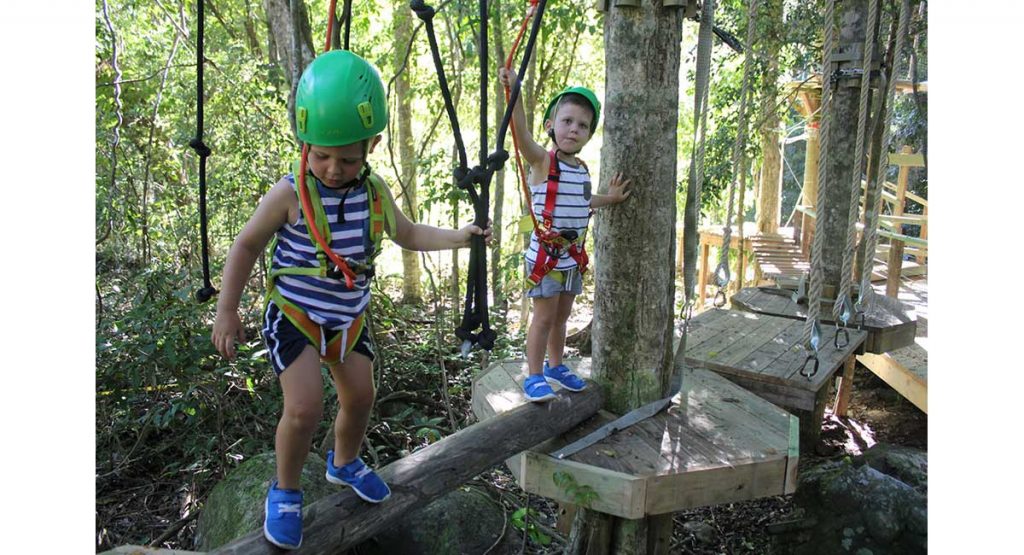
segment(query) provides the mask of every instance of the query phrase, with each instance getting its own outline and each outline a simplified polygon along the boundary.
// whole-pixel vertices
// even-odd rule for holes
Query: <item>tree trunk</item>
[[[515,454],[568,431],[597,412],[603,401],[598,387],[570,395],[563,394],[545,404],[528,403],[464,429],[383,468],[379,474],[392,487],[392,495],[385,503],[369,505],[348,488],[311,504],[305,511],[302,549],[295,553],[342,553],[397,523],[404,514],[427,505],[431,501]],[[263,538],[263,532],[259,529],[213,552],[221,554],[268,554],[281,552]]]
[[[278,50],[269,57],[285,62],[282,69],[291,89],[288,101],[289,119],[293,133],[295,132],[294,111],[294,97],[298,79],[306,66],[311,62],[315,55],[308,15],[305,4],[302,0],[264,0],[264,8],[266,13],[269,33],[273,36],[273,43]]]
[[[402,209],[406,216],[414,223],[418,221],[418,210],[416,168],[417,163],[413,138],[412,121],[412,98],[410,90],[410,73],[415,64],[406,64],[404,70],[397,75],[395,81],[395,93],[397,104],[397,128],[401,174],[400,182],[401,186]],[[393,13],[393,28],[395,44],[394,55],[394,68],[401,68],[411,46],[412,24],[412,13],[406,2],[403,0],[396,3]],[[422,301],[421,277],[419,255],[416,251],[402,250],[403,274],[402,303],[417,304]]]
[[[597,189],[604,192],[610,177],[621,170],[632,181],[630,198],[624,203],[598,211],[594,227],[595,238],[594,267],[596,285],[593,325],[593,378],[607,391],[607,410],[621,414],[664,396],[668,391],[672,367],[672,339],[673,327],[676,159],[680,49],[683,17],[680,9],[663,9],[660,2],[642,2],[638,8],[610,8],[605,16],[606,92],[602,119],[605,138],[601,153],[601,184]],[[666,518],[659,517],[632,521],[612,519],[609,549],[616,553],[667,553],[668,544],[662,540]],[[574,536],[596,539],[608,536],[592,533],[594,517],[582,514]],[[603,553],[601,545],[590,544],[584,552]],[[635,163],[642,156],[644,163]]]
[[[763,56],[769,61],[763,80],[761,110],[759,111],[762,122],[760,127],[763,162],[761,170],[756,221],[758,229],[761,233],[777,233],[779,228],[782,173],[782,148],[779,129],[780,121],[777,104],[778,97],[779,55],[783,43],[782,4],[781,0],[767,0],[761,9],[760,18],[767,28],[761,41]]]
[[[638,8],[609,10],[605,20],[606,92],[602,121],[605,138],[601,152],[601,191],[606,190],[608,178],[621,170],[632,182],[632,193],[627,202],[597,211],[594,227],[595,239],[594,267],[596,284],[593,332],[593,365],[595,379],[610,390],[608,409],[619,414],[665,395],[671,366],[674,279],[672,266],[674,244],[678,82],[682,15],[678,9],[662,10],[659,3],[650,3]],[[644,63],[637,63],[638,53],[644,53]],[[641,151],[644,164],[635,163]]]
[[[815,233],[824,233],[823,242],[827,247],[822,249],[821,258],[823,281],[826,292],[838,287],[841,281],[842,263],[845,250],[851,191],[854,181],[855,166],[852,154],[856,146],[860,79],[841,79],[838,86],[832,90],[831,113],[822,115],[830,118],[827,151],[827,159],[818,162],[827,164],[828,189],[824,207],[816,206]],[[865,37],[867,4],[865,0],[852,0],[837,4],[841,26],[838,35],[838,42],[834,51],[862,49]],[[861,68],[861,60],[839,62],[838,70]],[[827,73],[823,80],[826,87],[831,69],[826,68]]]

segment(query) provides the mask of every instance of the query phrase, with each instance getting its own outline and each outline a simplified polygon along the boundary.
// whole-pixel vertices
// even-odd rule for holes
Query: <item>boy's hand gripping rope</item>
[[[487,0],[479,0],[479,13],[481,30],[479,47],[481,72],[480,115],[480,164],[468,169],[467,157],[454,105],[452,101],[432,22],[436,10],[421,0],[411,0],[410,7],[424,23],[441,91],[452,128],[459,161],[453,172],[456,185],[467,192],[474,207],[475,224],[483,230],[488,226],[489,188],[494,172],[502,167],[510,154],[502,147],[511,119],[512,109],[520,94],[520,84],[516,83],[499,128],[494,152],[487,155],[487,40]],[[471,248],[463,319],[455,332],[462,341],[461,351],[465,357],[474,345],[490,351],[493,347],[496,334],[490,327],[487,303],[487,275],[486,250],[483,235],[471,237]],[[520,70],[525,71],[536,40],[546,0],[540,0]],[[479,333],[474,331],[482,327]]]

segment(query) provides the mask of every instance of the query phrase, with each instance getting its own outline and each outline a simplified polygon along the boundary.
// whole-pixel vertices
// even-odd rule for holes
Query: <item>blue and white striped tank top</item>
[[[366,308],[370,299],[366,276],[359,275],[355,283],[357,290],[349,290],[343,280],[316,276],[296,275],[279,275],[276,279],[278,290],[283,297],[304,309],[312,321],[330,330],[346,330]],[[340,256],[351,258],[358,262],[366,262],[368,252],[370,208],[366,182],[358,187],[341,190],[332,189],[315,180],[331,231],[330,248]],[[310,239],[305,218],[300,208],[298,222],[284,224],[277,232],[277,245],[273,254],[272,269],[292,267],[319,267],[315,247]],[[286,177],[296,189],[293,175]],[[344,217],[338,217],[343,210]]]
[[[560,172],[559,182],[553,221],[553,227],[557,230],[576,230],[580,237],[584,236],[588,226],[590,214],[591,182],[590,175],[584,166],[573,166],[557,158]],[[547,181],[530,186],[534,213],[540,223],[545,205],[547,190]],[[532,266],[536,261],[539,245],[535,231],[531,236],[530,243],[525,255],[528,264]],[[554,270],[565,270],[576,267],[577,264],[566,251],[559,258]]]

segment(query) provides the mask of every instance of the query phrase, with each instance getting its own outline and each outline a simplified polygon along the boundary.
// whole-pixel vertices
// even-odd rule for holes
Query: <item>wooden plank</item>
[[[734,365],[765,345],[773,339],[790,323],[786,320],[781,318],[764,319],[764,324],[748,332],[742,341],[737,342],[721,350],[718,355],[716,361],[724,365]]]
[[[909,154],[905,153],[889,153],[889,165],[898,165],[902,167],[924,167],[924,157],[922,153]]]
[[[857,360],[888,384],[895,390],[921,410],[927,414],[927,382],[888,355],[882,354],[865,353],[857,356]]]
[[[473,380],[472,385],[472,409],[478,420],[483,420],[512,409],[527,402],[522,389],[507,372],[502,363],[495,363]]]
[[[927,240],[903,234],[900,234],[892,232],[879,228],[878,231],[878,235],[893,239],[902,241],[905,243],[916,246],[927,250],[928,244]]]
[[[888,256],[886,284],[886,296],[897,299],[900,285],[900,279],[902,274],[903,252],[903,241],[893,240]]]
[[[752,313],[744,313],[732,311],[725,319],[733,324],[723,328],[713,337],[695,346],[687,345],[687,358],[715,362],[719,364],[726,364],[717,358],[722,350],[742,341],[744,338],[769,322],[769,318],[759,317]],[[741,315],[747,315],[753,318],[742,317],[737,318]]]
[[[627,519],[636,519],[644,517],[646,502],[646,488],[644,479],[565,459],[559,460],[546,455],[528,451],[524,455],[521,487],[528,492],[564,503],[578,503],[578,501],[554,483],[554,473],[564,472],[570,475],[578,485],[591,487],[598,494],[589,507],[594,510]]]
[[[697,472],[656,477],[648,480],[646,495],[646,513],[651,514],[663,514],[696,507],[784,494],[787,463],[786,457],[781,456],[776,460],[746,464],[738,463],[703,469]]]
[[[709,268],[708,267],[708,260],[710,253],[710,246],[705,242],[702,234],[700,249],[700,259],[698,283],[698,291],[697,293],[698,299],[696,308],[699,310],[703,309],[705,303],[707,280]]]
[[[795,415],[790,415],[789,440],[789,444],[784,492],[786,494],[795,493],[797,486],[797,475],[799,459],[799,420]]]

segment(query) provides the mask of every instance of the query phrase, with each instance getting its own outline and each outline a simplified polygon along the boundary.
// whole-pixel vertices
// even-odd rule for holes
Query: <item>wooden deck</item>
[[[913,344],[917,326],[915,311],[905,306],[896,306],[896,303],[871,302],[866,308],[864,326],[868,334],[864,347],[866,351],[873,353],[883,353]],[[807,306],[796,303],[777,289],[768,287],[753,287],[742,289],[731,298],[732,307],[758,314],[804,320],[807,314]],[[830,337],[835,323],[832,317],[832,309],[830,304],[822,309],[821,315],[823,323],[828,325]]]
[[[577,484],[593,488],[597,496],[590,507],[602,512],[631,519],[701,506],[795,492],[799,426],[795,417],[714,373],[701,369],[685,370],[682,391],[667,410],[619,432],[561,461],[546,454],[583,436],[616,417],[605,411],[567,434],[505,461],[524,490],[571,505],[580,502],[554,483],[556,472],[568,473]],[[478,418],[485,419],[527,402],[520,387],[527,373],[524,361],[508,361],[492,365],[473,382],[473,409]],[[586,379],[590,374],[590,359],[565,362]]]
[[[878,376],[895,390],[924,412],[928,413],[927,400],[928,334],[927,329],[927,279],[902,279],[899,291],[899,300],[912,308],[917,316],[916,336],[913,343],[887,352],[862,354],[857,357],[858,361]]]

